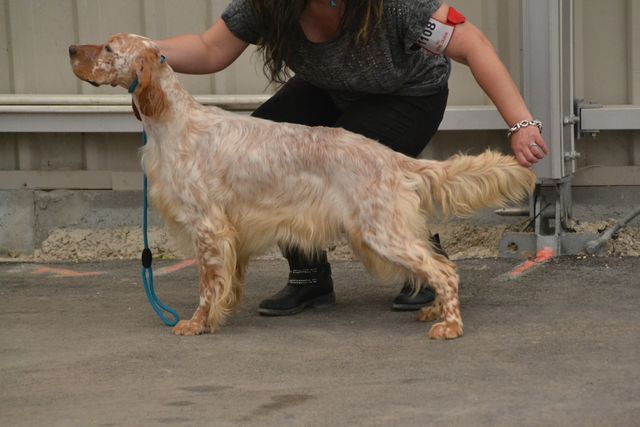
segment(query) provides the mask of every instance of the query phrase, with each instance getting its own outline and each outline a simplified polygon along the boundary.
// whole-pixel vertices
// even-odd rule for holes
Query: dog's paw
[[[181,320],[173,327],[172,331],[175,335],[186,336],[192,336],[199,335],[207,331],[203,323],[192,320]]]
[[[423,321],[427,322],[439,319],[441,316],[440,310],[433,304],[426,307],[422,307],[418,313],[417,318],[418,321]]]
[[[454,339],[460,337],[463,333],[463,329],[461,323],[455,322],[445,322],[447,321],[434,324],[429,331],[428,336],[432,339],[442,340],[447,339]]]

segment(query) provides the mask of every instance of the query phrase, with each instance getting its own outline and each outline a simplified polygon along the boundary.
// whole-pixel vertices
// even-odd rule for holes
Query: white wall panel
[[[576,66],[582,68],[584,75],[584,98],[597,100],[600,104],[626,104],[628,100],[628,82],[627,78],[628,66],[626,32],[627,34],[626,0],[610,0],[606,1],[594,0],[584,0],[582,22],[583,52],[583,63]]]
[[[8,6],[8,0],[1,0],[0,3],[0,93],[13,93],[12,77],[13,71],[13,66],[11,58],[11,50],[9,45],[11,32],[10,21],[7,16]]]
[[[16,93],[74,93],[77,87],[76,82],[68,77],[69,71],[67,56],[67,50],[68,42],[74,38],[74,2],[70,0],[9,0],[8,5],[11,34],[10,33],[13,62],[14,89]]]
[[[449,100],[449,105],[483,105],[487,103],[486,97],[475,81],[468,67],[460,64],[454,63],[449,84],[450,91]],[[465,15],[470,22],[477,26],[483,28],[486,18],[484,11],[488,2],[487,0],[456,0],[449,3],[453,5]],[[497,36],[497,29],[493,28],[486,34],[495,43]]]

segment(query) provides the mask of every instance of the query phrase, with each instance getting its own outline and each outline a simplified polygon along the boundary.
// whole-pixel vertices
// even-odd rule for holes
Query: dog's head
[[[145,116],[158,117],[166,108],[166,98],[154,76],[162,65],[159,47],[148,38],[132,34],[118,34],[109,38],[103,45],[71,45],[69,49],[70,61],[74,74],[79,78],[95,86],[105,85],[118,86],[129,89],[137,79],[138,84],[135,88],[138,99],[140,110]]]

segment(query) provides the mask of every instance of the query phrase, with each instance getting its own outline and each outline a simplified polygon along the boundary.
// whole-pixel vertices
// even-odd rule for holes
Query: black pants
[[[254,116],[278,122],[286,122],[314,126],[340,127],[375,140],[396,151],[412,157],[419,155],[435,133],[443,117],[448,97],[447,87],[437,94],[425,96],[366,95],[343,111],[338,109],[327,92],[308,83],[294,76],[278,92],[255,111]]]

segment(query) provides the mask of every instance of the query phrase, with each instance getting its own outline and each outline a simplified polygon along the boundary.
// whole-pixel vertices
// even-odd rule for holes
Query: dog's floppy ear
[[[159,56],[153,52],[147,52],[140,57],[137,66],[137,73],[139,82],[138,87],[138,105],[141,113],[146,116],[156,118],[160,118],[166,111],[168,107],[166,95],[164,94],[156,77],[154,76],[161,65]]]

